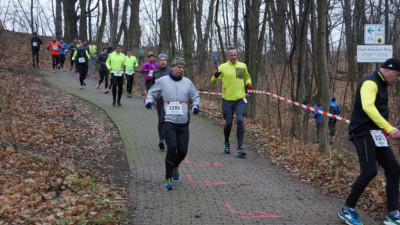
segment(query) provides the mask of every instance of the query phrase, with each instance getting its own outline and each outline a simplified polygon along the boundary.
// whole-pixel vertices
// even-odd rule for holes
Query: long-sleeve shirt
[[[42,42],[40,38],[36,36],[34,36],[31,40],[31,45],[33,50],[38,50],[36,51],[40,50],[40,45],[42,45]]]
[[[56,41],[57,42],[50,42],[47,47],[47,49],[51,49],[51,55],[60,55],[59,48],[63,48],[60,44],[60,43]]]
[[[98,57],[96,62],[100,65],[99,70],[100,71],[109,71],[106,65],[106,61],[107,61],[109,55],[107,54],[102,54]]]
[[[68,45],[65,43],[61,43],[60,45],[64,48],[60,48],[59,50],[60,54],[65,54],[65,51],[68,50]]]
[[[149,71],[153,71],[158,68],[158,64],[154,62],[153,64],[150,60],[146,62],[143,66],[141,70],[141,72],[145,73],[146,74],[145,79],[146,80],[152,80],[152,72]]]
[[[131,55],[132,56],[126,56],[125,61],[126,68],[124,69],[127,71],[132,71],[132,75],[134,73],[134,69],[135,65],[136,67],[138,66],[138,62],[135,56]]]
[[[75,60],[78,54],[78,51],[83,51],[86,53],[84,54],[80,54],[82,55],[86,55],[87,60],[85,58],[85,62],[87,62],[88,59],[89,61],[90,57],[87,51],[88,50],[81,49],[77,49],[74,53],[73,58],[72,56],[72,60]],[[80,62],[78,61],[79,63],[83,63],[84,62]],[[79,58],[77,59],[79,60]]]
[[[118,53],[115,51],[110,54],[109,54],[108,58],[106,62],[106,65],[110,72],[110,73],[114,73],[116,71],[120,71],[122,75],[124,68],[123,64],[125,64],[125,55],[122,53]]]

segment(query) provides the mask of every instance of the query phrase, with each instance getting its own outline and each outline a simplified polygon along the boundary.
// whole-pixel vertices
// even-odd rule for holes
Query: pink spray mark
[[[248,216],[239,216],[239,218],[243,219],[260,218],[278,218],[281,216],[277,215],[269,214],[264,212],[256,211],[253,213],[240,212],[233,209],[229,204],[225,203],[224,205],[228,208],[230,212],[238,214],[246,215]]]
[[[190,161],[189,160],[186,156],[185,159],[185,163],[190,164],[191,164],[197,167],[212,166],[221,165],[225,165],[220,163],[205,162],[203,161],[199,163],[194,163]]]
[[[188,174],[187,177],[189,182],[191,183],[195,183],[205,185],[214,185],[229,184],[226,182],[221,182],[209,180],[199,181],[194,181],[192,178],[192,176]]]

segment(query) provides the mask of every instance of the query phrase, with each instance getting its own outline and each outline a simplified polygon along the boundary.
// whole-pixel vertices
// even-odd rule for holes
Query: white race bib
[[[58,50],[58,46],[53,46],[53,50]]]
[[[39,46],[38,45],[38,43],[36,42],[32,42],[32,46],[35,47]]]
[[[150,70],[148,74],[148,76],[153,77],[153,70]]]
[[[85,57],[79,57],[78,60],[79,63],[85,63]]]
[[[122,72],[119,70],[115,70],[113,71],[114,75],[115,76],[122,76]]]
[[[166,114],[167,115],[183,115],[183,113],[182,106],[180,102],[171,102],[167,105]]]
[[[245,98],[243,98],[244,102],[247,103],[247,99]]]
[[[131,71],[127,70],[126,73],[128,75],[132,75],[133,73],[133,71]]]
[[[383,133],[382,130],[370,130],[371,134],[372,137],[375,143],[376,147],[388,147],[388,143],[386,138]]]

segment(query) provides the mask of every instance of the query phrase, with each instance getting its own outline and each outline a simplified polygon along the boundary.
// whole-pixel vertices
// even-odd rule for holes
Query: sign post
[[[372,72],[376,70],[376,62],[384,62],[387,58],[392,58],[393,54],[393,50],[391,45],[385,45],[385,26],[382,24],[364,24],[364,45],[357,45],[357,62],[361,63],[362,62],[372,62]]]

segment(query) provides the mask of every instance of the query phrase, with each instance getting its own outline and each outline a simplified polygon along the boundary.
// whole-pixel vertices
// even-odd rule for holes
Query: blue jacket
[[[334,115],[340,115],[341,111],[340,107],[339,106],[336,102],[331,101],[330,104],[330,108],[334,108],[338,113]]]
[[[318,124],[322,121],[321,120],[322,115],[320,113],[316,112],[313,111],[313,117],[316,121],[317,125]],[[322,110],[322,104],[317,105],[319,106],[315,105],[312,107],[316,109]]]
[[[63,48],[64,49],[59,48],[60,55],[61,54],[65,54],[65,52],[68,48],[68,45],[65,43],[60,43],[60,44]]]

